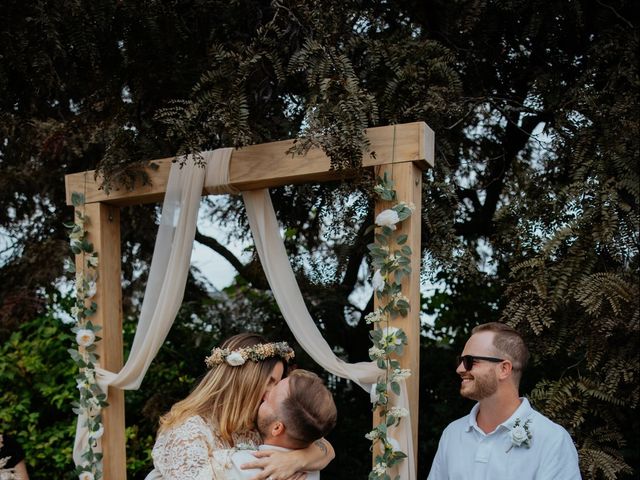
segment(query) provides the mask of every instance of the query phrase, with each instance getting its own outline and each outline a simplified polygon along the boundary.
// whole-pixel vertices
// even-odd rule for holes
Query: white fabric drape
[[[199,206],[205,177],[208,185],[216,185],[215,192],[234,191],[228,188],[229,160],[233,149],[220,149],[203,154],[207,169],[198,166],[189,158],[181,169],[176,161],[171,169],[147,285],[131,352],[124,367],[117,373],[98,368],[96,374],[98,383],[105,393],[108,386],[129,390],[137,389],[169,331],[181,304],[189,268]],[[274,296],[289,327],[302,348],[321,366],[335,375],[352,380],[368,392],[382,371],[372,362],[346,363],[337,357],[322,336],[306,308],[286,253],[268,191],[264,189],[242,193],[257,250]],[[390,435],[397,439],[401,448],[409,457],[394,470],[402,480],[415,480],[415,463],[410,425],[411,419],[405,418],[398,429],[390,428]],[[74,449],[74,460],[78,466],[83,463],[81,457],[88,440],[85,416],[79,414]],[[408,399],[405,382],[401,382],[401,397],[390,396],[394,406],[408,408]]]
[[[123,368],[117,373],[100,368],[96,368],[96,379],[98,384],[105,393],[110,385],[125,390],[137,390],[151,362],[166,338],[182,302],[186,281],[188,275],[199,206],[207,168],[198,167],[192,159],[187,159],[182,169],[176,161],[171,168],[162,209],[162,213],[140,315],[131,351]],[[73,457],[76,465],[84,464],[81,455],[86,449],[89,433],[86,427],[87,419],[85,415],[78,415]],[[202,153],[206,164],[228,163],[233,149],[229,148]]]
[[[306,307],[286,253],[268,190],[263,190],[243,192],[243,197],[255,243],[262,265],[275,298],[282,314],[300,346],[320,365],[326,370],[340,377],[349,379],[361,386],[366,392],[370,392],[372,386],[382,372],[374,362],[347,363],[337,357],[322,336]],[[411,418],[405,418],[397,429],[390,429],[390,435],[397,439],[403,452],[408,453],[408,458],[397,467],[397,472],[402,480],[413,480],[415,476],[415,460],[412,455],[413,444],[410,426]],[[401,382],[402,391],[400,397],[391,394],[391,401],[398,407],[408,408],[408,398],[405,382]]]

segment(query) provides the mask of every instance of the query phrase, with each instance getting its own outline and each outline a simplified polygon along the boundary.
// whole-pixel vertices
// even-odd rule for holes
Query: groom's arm
[[[304,455],[303,459],[306,463],[306,466],[302,470],[308,471],[321,470],[327,466],[335,457],[335,452],[331,444],[323,438],[315,441],[307,448],[297,451]]]
[[[327,466],[335,456],[335,451],[329,442],[323,438],[315,441],[307,448],[285,452],[269,450],[261,450],[253,454],[253,461],[246,463],[241,467],[249,469],[260,468],[261,472],[251,478],[251,480],[264,480],[277,471],[277,476],[287,478],[297,472],[320,470]]]

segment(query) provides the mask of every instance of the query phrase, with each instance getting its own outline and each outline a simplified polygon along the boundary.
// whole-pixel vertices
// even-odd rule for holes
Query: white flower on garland
[[[228,364],[232,366],[239,366],[243,365],[246,361],[243,357],[239,352],[232,352],[225,359]]]
[[[371,359],[376,359],[384,357],[385,353],[386,352],[382,349],[375,346],[374,346],[369,349],[369,354]]]
[[[395,225],[400,221],[398,214],[395,210],[388,209],[381,212],[376,216],[375,221],[376,225],[383,227],[388,227],[392,230],[396,229]]]
[[[88,472],[86,471],[79,474],[79,480],[94,480],[94,476],[92,472]]]
[[[385,319],[385,316],[383,310],[379,308],[365,316],[365,320],[367,324],[378,323]]]
[[[87,347],[93,344],[95,340],[95,334],[92,330],[88,329],[79,329],[76,335],[76,341],[79,345],[83,347]]]
[[[530,449],[530,442],[532,435],[529,429],[530,419],[526,421],[522,426],[521,424],[521,420],[517,417],[509,433],[511,444],[506,451],[508,453],[514,446],[517,448],[523,446]]]
[[[373,467],[373,472],[378,475],[383,475],[386,473],[387,465],[387,464],[383,462],[375,465],[374,469]]]
[[[392,296],[391,301],[395,304],[399,303],[397,302],[402,302],[409,303],[409,299],[400,292]]]
[[[376,270],[373,276],[372,281],[372,286],[375,291],[381,291],[384,289],[385,285],[385,279],[383,275],[381,274],[380,270]]]
[[[397,336],[399,332],[400,334],[400,329],[396,327],[390,326],[383,328],[383,340],[386,345],[402,345],[402,340]]]
[[[399,236],[397,224],[411,217],[416,208],[413,204],[397,201],[392,179],[391,181],[385,172],[373,189],[382,200],[395,203],[392,207],[379,213],[374,220],[376,226],[383,227],[376,236],[375,243],[369,246],[373,265],[380,270],[374,271],[371,284],[380,301],[380,292],[388,292],[386,305],[365,316],[367,324],[379,324],[372,335],[374,344],[369,350],[369,356],[387,374],[371,387],[370,398],[376,408],[382,407],[380,428],[374,429],[364,436],[372,442],[380,442],[384,447],[381,455],[376,457],[376,461],[369,476],[370,480],[379,480],[390,479],[389,469],[406,457],[397,440],[388,436],[387,427],[401,422],[402,418],[409,416],[409,410],[402,408],[387,408],[390,382],[392,391],[397,392],[398,382],[405,380],[411,374],[410,370],[399,368],[398,363],[390,358],[391,352],[402,356],[402,345],[407,342],[405,331],[400,328],[390,326],[390,321],[399,316],[407,316],[410,306],[409,300],[394,288],[408,272],[406,265],[412,250],[406,245],[396,252],[392,252],[389,245],[403,245],[407,240],[406,235]]]
[[[96,383],[95,370],[87,368],[84,371],[84,375],[87,382],[91,384],[95,384]]]
[[[87,399],[86,408],[86,412],[87,416],[92,417],[94,417],[101,413],[101,407],[98,399],[94,397],[91,397]]]
[[[397,418],[403,418],[409,415],[409,411],[405,408],[399,407],[394,407],[389,410],[388,415]]]
[[[410,376],[411,376],[411,370],[409,369],[395,369],[392,374],[392,380],[395,381],[399,381],[404,380]]]
[[[365,434],[365,438],[366,438],[371,441],[375,440],[379,438],[380,438],[380,433],[378,429],[375,429],[369,432],[370,433]]]

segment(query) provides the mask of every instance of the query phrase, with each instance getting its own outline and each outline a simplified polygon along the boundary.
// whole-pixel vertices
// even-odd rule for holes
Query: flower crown
[[[274,343],[258,344],[250,347],[245,347],[233,350],[226,348],[214,348],[209,356],[205,358],[205,363],[207,367],[212,368],[225,362],[229,365],[234,367],[243,365],[248,360],[256,362],[264,360],[268,358],[278,356],[287,361],[294,358],[295,354],[292,348],[285,342],[278,342]]]

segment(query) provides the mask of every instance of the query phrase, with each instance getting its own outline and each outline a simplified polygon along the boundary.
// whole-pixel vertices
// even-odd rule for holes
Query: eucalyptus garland
[[[78,367],[79,372],[76,379],[79,396],[79,402],[73,402],[73,411],[77,414],[84,414],[89,437],[86,450],[82,454],[83,463],[75,469],[79,480],[100,480],[102,476],[102,454],[98,452],[98,440],[102,437],[104,430],[102,422],[102,409],[107,406],[106,395],[97,384],[95,371],[99,358],[96,352],[96,342],[102,339],[96,335],[102,327],[92,324],[91,318],[96,314],[97,305],[93,298],[96,293],[98,254],[87,238],[86,226],[90,220],[85,213],[85,196],[75,191],[72,195],[72,203],[75,208],[75,222],[65,226],[70,229],[69,237],[71,250],[75,257],[67,262],[67,270],[75,274],[76,299],[71,313],[75,320],[75,324],[71,331],[75,334],[76,344],[68,351]]]
[[[370,335],[374,344],[369,350],[369,356],[383,372],[378,378],[371,391],[371,399],[374,410],[379,410],[381,418],[380,424],[365,436],[372,441],[372,450],[379,443],[379,453],[375,457],[375,463],[369,475],[369,480],[391,480],[388,470],[408,456],[401,451],[398,441],[388,434],[388,428],[399,424],[409,413],[406,409],[395,407],[389,408],[389,396],[391,391],[398,397],[401,391],[399,383],[411,375],[410,369],[402,369],[397,357],[403,354],[403,348],[407,343],[406,333],[402,329],[391,325],[394,319],[407,316],[410,308],[409,300],[401,293],[401,281],[410,275],[411,248],[406,243],[409,236],[397,233],[397,225],[411,216],[416,206],[402,202],[398,202],[392,181],[385,172],[384,176],[378,180],[373,192],[382,200],[392,202],[393,206],[379,213],[375,220],[375,242],[368,246],[374,271],[372,285],[377,298],[385,304],[365,317],[366,323],[375,325]]]

